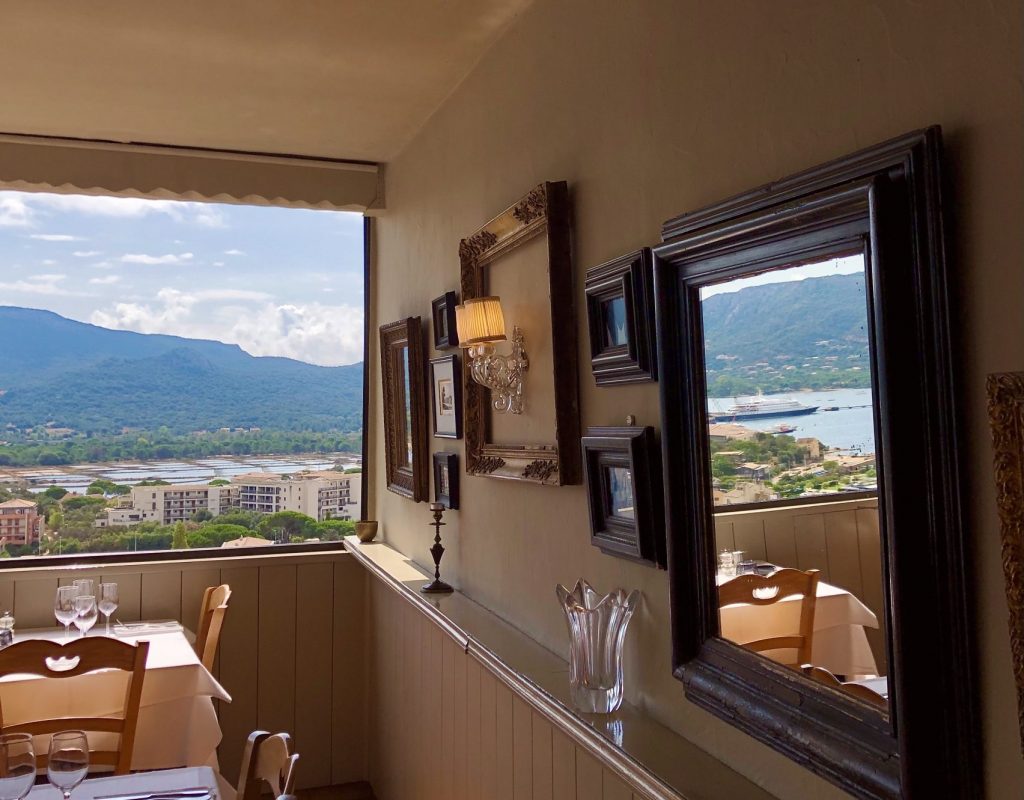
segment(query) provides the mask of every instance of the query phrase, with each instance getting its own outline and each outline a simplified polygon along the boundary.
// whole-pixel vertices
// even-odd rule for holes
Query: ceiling
[[[162,3],[110,0],[70,3],[60,0],[0,0],[0,27],[4,31],[0,60],[0,132],[109,140],[386,162],[402,149],[530,0],[176,0]]]

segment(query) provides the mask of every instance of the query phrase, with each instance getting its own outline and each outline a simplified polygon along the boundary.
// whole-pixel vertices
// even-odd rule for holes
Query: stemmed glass
[[[110,636],[110,617],[117,609],[119,604],[118,587],[117,583],[101,583],[99,586],[98,605],[99,611],[105,615],[106,620],[105,635]]]
[[[90,595],[95,596],[95,579],[82,579],[77,579],[72,582],[72,585],[77,586],[79,595]]]
[[[54,611],[57,621],[65,626],[65,642],[70,638],[70,626],[77,616],[77,612],[75,608],[75,599],[78,595],[78,587],[73,585],[58,586],[55,601]]]
[[[54,733],[50,740],[47,773],[50,784],[62,792],[64,800],[69,800],[72,792],[87,775],[89,764],[89,752],[86,734],[82,731],[71,730]]]
[[[74,623],[81,633],[81,637],[84,637],[97,621],[98,613],[96,598],[91,595],[85,595],[79,594],[74,601],[74,606],[76,613]]]
[[[32,735],[23,733],[0,734],[0,800],[23,800],[34,785],[36,773],[36,766]]]

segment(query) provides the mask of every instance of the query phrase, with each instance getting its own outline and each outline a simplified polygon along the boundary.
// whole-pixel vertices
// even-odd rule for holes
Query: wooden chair
[[[793,662],[780,662],[795,668],[811,661],[816,595],[819,574],[818,570],[802,571],[785,567],[768,576],[748,574],[738,576],[722,584],[718,590],[720,607],[739,603],[763,606],[775,604],[787,597],[802,595],[799,629],[796,635],[771,637],[737,644],[758,652],[782,649],[796,649],[798,658]]]
[[[274,797],[294,794],[296,764],[300,756],[292,751],[291,737],[286,733],[271,734],[265,731],[254,731],[248,738],[243,754],[237,792],[237,800],[259,800],[264,783],[268,785]]]
[[[804,674],[816,682],[838,690],[888,712],[888,700],[877,692],[864,685],[855,683],[845,683],[841,681],[829,670],[809,664],[805,664],[801,668]]]
[[[131,673],[127,685],[121,717],[67,717],[6,724],[3,718],[3,709],[0,703],[0,733],[26,733],[36,736],[67,730],[118,734],[118,749],[90,751],[90,766],[111,766],[118,775],[127,774],[130,770],[149,643],[141,642],[135,645],[105,637],[75,639],[67,644],[44,640],[29,640],[11,645],[0,651],[0,676],[11,674],[27,674],[59,679],[72,677],[102,669],[115,669]],[[48,754],[37,754],[37,766],[44,769],[47,765]]]
[[[204,592],[196,635],[195,650],[205,668],[212,671],[216,657],[219,638],[231,593],[230,585],[225,584],[215,587],[207,587]]]

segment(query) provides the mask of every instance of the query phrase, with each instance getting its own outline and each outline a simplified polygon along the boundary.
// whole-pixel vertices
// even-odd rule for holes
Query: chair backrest
[[[121,717],[66,717],[6,724],[0,701],[0,732],[44,735],[66,730],[119,734],[118,749],[90,751],[90,766],[113,766],[115,774],[127,774],[130,769],[149,642],[140,642],[135,645],[105,637],[74,639],[66,644],[44,640],[28,640],[11,645],[0,651],[0,676],[12,674],[27,674],[59,679],[68,678],[101,669],[115,669],[130,673],[127,684]],[[44,769],[49,756],[37,753],[37,765]]]
[[[219,638],[231,593],[230,585],[224,584],[216,587],[207,587],[204,592],[196,634],[195,646],[196,652],[203,664],[208,670],[212,670],[216,657]]]
[[[265,731],[254,731],[248,738],[243,754],[237,792],[237,800],[258,800],[265,782],[270,788],[274,797],[294,794],[296,764],[300,755],[292,752],[292,738],[286,733],[271,734]]]
[[[801,596],[801,608],[798,632],[794,635],[778,636],[738,643],[749,649],[759,652],[783,649],[796,649],[798,658],[793,662],[782,662],[794,667],[811,662],[816,596],[819,570],[802,571],[785,567],[768,576],[748,574],[738,576],[722,584],[718,590],[720,607],[739,603],[763,606],[775,604],[788,597]]]
[[[845,683],[841,681],[829,670],[809,664],[805,664],[801,668],[805,675],[817,682],[843,692],[884,710],[888,710],[888,700],[877,692],[864,685],[855,683]]]

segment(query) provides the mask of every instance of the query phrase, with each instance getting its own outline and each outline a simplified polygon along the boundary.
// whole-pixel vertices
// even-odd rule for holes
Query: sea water
[[[874,419],[871,388],[858,389],[841,389],[819,392],[799,392],[763,395],[760,399],[782,399],[795,401],[805,406],[819,406],[819,410],[812,414],[737,420],[737,424],[757,431],[768,431],[782,424],[795,426],[796,430],[789,434],[795,438],[814,437],[831,448],[862,454],[875,453]],[[708,398],[708,414],[723,414],[735,404],[758,399],[747,395],[734,398]],[[836,411],[822,411],[823,407],[838,407]]]

